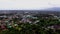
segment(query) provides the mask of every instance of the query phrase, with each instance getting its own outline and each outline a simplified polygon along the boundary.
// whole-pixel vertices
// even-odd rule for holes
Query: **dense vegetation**
[[[12,20],[14,21],[14,24],[12,25],[7,26],[9,25],[7,25],[5,29],[1,29],[0,27],[0,34],[60,34],[60,23],[59,19],[52,17],[54,18],[49,17],[47,18],[43,17],[45,18],[39,17],[37,18],[39,19],[32,19],[33,22],[37,20],[40,20],[38,22],[34,23],[28,23],[30,22],[16,24],[16,26],[14,26],[16,21],[16,19]],[[57,25],[57,29],[56,27]],[[59,27],[58,28],[58,26],[59,26]]]

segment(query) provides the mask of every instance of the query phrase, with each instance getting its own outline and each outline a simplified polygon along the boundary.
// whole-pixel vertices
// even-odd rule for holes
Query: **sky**
[[[53,7],[60,7],[60,0],[0,0],[0,10],[40,10]]]

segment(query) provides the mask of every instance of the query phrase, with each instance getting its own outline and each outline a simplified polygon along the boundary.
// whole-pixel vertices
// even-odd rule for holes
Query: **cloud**
[[[59,0],[0,0],[0,10],[4,10],[2,9],[7,10],[13,9],[12,10],[16,9],[18,10],[21,9],[19,10],[25,9],[23,10],[29,9],[27,10],[34,9],[42,9],[52,7],[56,6],[60,6],[60,4]]]
[[[50,0],[49,2],[52,6],[56,7],[60,7],[60,0]]]

